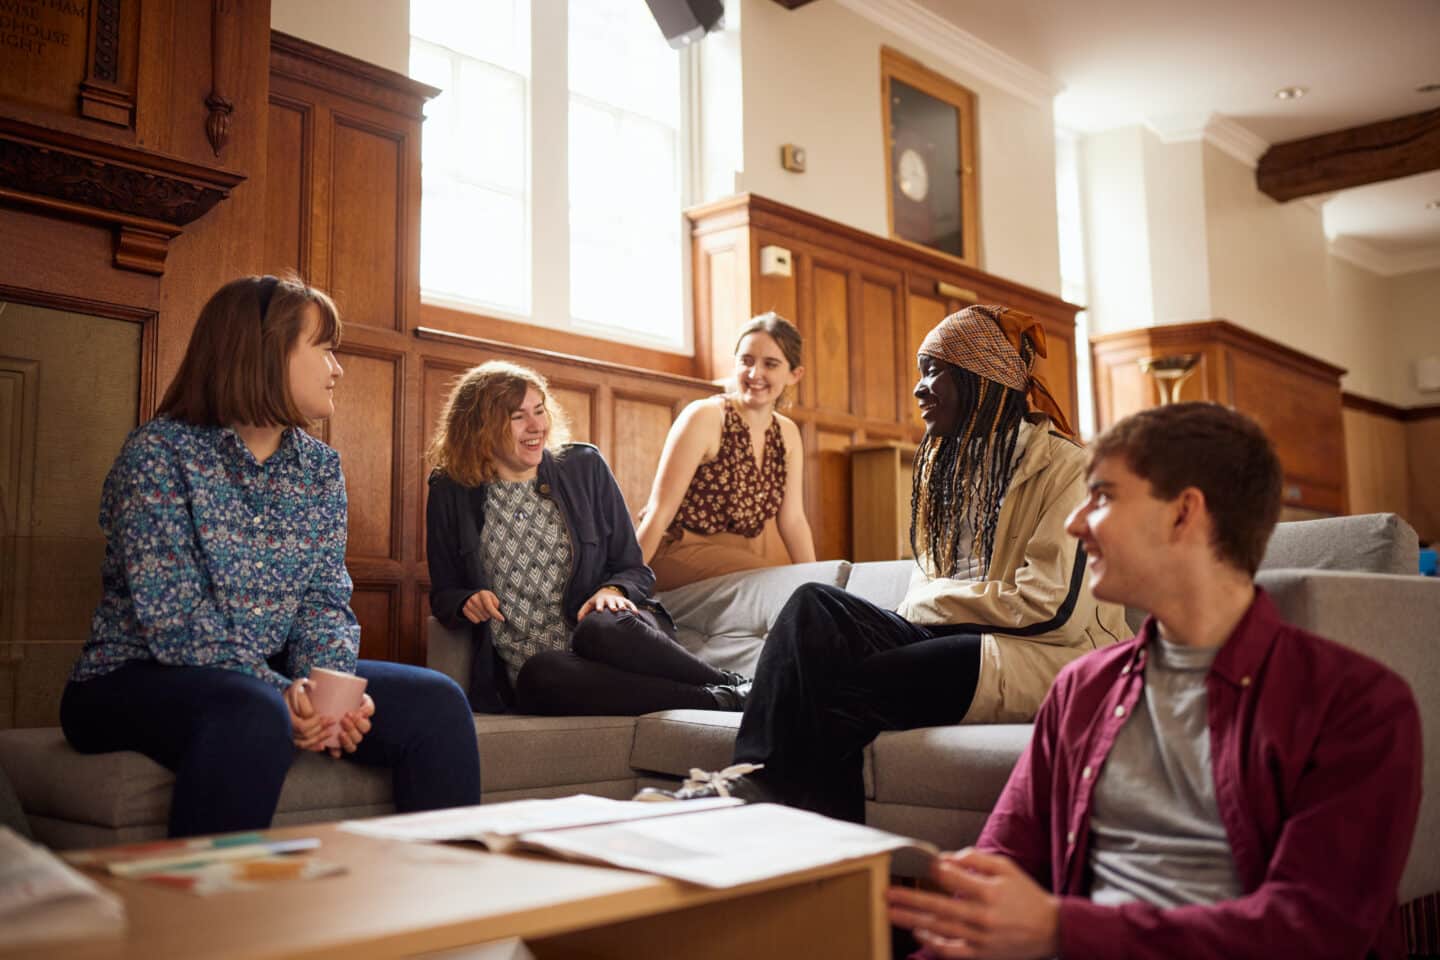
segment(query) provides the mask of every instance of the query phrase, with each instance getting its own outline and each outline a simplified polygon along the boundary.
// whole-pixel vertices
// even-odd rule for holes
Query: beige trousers
[[[722,574],[788,564],[790,560],[773,517],[758,536],[749,538],[731,533],[702,534],[682,530],[678,537],[665,536],[650,563],[656,577],[655,591],[661,592]]]

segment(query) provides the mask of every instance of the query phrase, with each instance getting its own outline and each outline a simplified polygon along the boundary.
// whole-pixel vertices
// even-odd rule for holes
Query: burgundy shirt
[[[1217,802],[1244,895],[1235,900],[1165,909],[1139,902],[1104,908],[1089,901],[1088,828],[1095,782],[1120,729],[1144,690],[1144,665],[1157,628],[1152,617],[1134,639],[1078,658],[1061,672],[1037,716],[1032,742],[1013,772],[976,846],[1008,856],[1060,898],[1061,957],[1154,958],[1401,957],[1405,951],[1395,896],[1411,845],[1420,803],[1422,758],[1419,714],[1409,687],[1398,675],[1364,655],[1284,623],[1264,591],[1257,588],[1256,598],[1216,658],[1206,680],[1213,778]]]

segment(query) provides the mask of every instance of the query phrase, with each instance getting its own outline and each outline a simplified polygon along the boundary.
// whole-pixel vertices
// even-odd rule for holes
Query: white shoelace
[[[697,791],[705,787],[712,787],[718,796],[727,798],[731,796],[729,788],[731,783],[741,777],[763,769],[764,765],[741,762],[717,771],[706,771],[699,768],[691,768],[689,776],[682,785],[682,791]]]

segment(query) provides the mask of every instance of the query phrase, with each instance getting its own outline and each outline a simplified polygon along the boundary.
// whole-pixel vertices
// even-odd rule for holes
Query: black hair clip
[[[281,280],[273,275],[267,275],[259,278],[259,314],[262,321],[266,315],[275,290]]]

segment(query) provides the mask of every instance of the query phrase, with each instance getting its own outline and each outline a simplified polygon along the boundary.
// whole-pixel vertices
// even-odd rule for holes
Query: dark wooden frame
[[[896,236],[894,212],[894,162],[891,129],[891,80],[896,79],[954,107],[959,117],[959,155],[961,166],[961,231],[964,254],[956,259],[971,266],[980,267],[976,118],[977,101],[975,94],[965,87],[889,47],[881,47],[882,144],[884,149],[885,189],[888,234],[893,238],[931,252],[937,252],[933,248]],[[942,255],[954,256],[945,251],[939,251]]]

